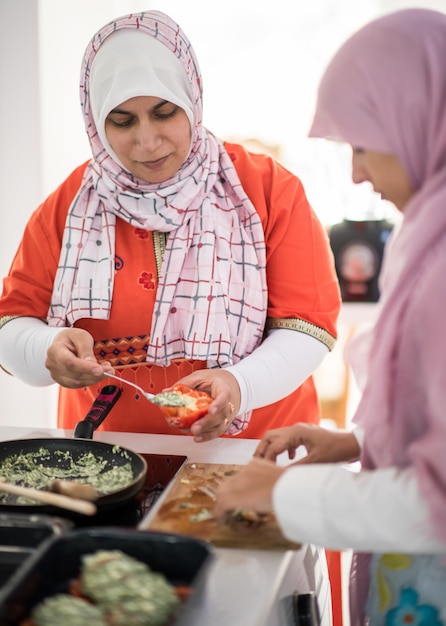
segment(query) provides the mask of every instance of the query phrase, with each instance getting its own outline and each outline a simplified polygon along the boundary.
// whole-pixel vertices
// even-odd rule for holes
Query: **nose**
[[[157,128],[156,124],[152,124],[147,120],[143,121],[138,128],[136,140],[138,147],[142,150],[146,152],[155,152],[162,142],[162,138]]]
[[[370,182],[368,177],[366,168],[364,167],[363,158],[363,153],[359,151],[353,150],[352,157],[352,175],[351,173],[353,183],[358,184],[366,181]]]

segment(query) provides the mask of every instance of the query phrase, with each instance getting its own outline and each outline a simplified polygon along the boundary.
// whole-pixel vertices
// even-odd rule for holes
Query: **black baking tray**
[[[39,547],[49,540],[71,530],[73,526],[69,521],[54,516],[21,514],[0,514],[0,587],[6,584],[18,567],[34,554]]]
[[[189,611],[193,612],[196,608],[203,586],[206,572],[214,557],[213,548],[204,541],[186,536],[160,532],[152,532],[115,528],[85,528],[71,531],[64,535],[50,540],[18,569],[7,584],[0,591],[0,625],[5,626],[18,626],[20,622],[28,617],[33,607],[47,597],[59,593],[67,592],[70,583],[79,575],[82,556],[103,549],[118,549],[144,562],[154,570],[164,574],[171,584],[190,586],[192,591],[188,599],[182,604],[174,620],[169,622],[169,626],[180,626],[186,618]]]

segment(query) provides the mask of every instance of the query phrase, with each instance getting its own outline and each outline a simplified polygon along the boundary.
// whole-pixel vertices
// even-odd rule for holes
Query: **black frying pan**
[[[63,438],[47,438],[16,440],[0,442],[0,475],[2,463],[11,455],[33,453],[38,453],[41,448],[49,451],[51,455],[41,460],[45,467],[63,467],[63,462],[60,455],[55,452],[67,451],[75,463],[85,453],[91,452],[98,458],[102,459],[106,462],[102,471],[107,471],[115,467],[131,463],[133,478],[127,485],[105,495],[100,495],[96,503],[98,510],[119,505],[129,500],[140,491],[144,483],[147,471],[147,463],[142,456],[128,449],[111,444],[91,440],[94,431],[103,421],[117,401],[121,393],[120,389],[113,385],[106,385],[101,391],[84,419],[76,425],[73,439]],[[16,496],[8,495],[6,501],[0,503],[0,512],[10,512],[37,513],[46,512],[60,514],[61,509],[43,504],[19,504],[16,500]]]

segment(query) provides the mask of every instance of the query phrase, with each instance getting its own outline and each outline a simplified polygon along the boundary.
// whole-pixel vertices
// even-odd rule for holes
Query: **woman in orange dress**
[[[60,384],[58,426],[71,429],[85,414],[110,373],[116,373],[155,394],[179,381],[208,391],[214,399],[208,414],[191,428],[195,441],[206,441],[222,435],[260,438],[266,430],[300,421],[319,422],[319,406],[311,374],[334,344],[340,301],[339,288],[327,235],[308,203],[300,180],[271,158],[219,140],[202,125],[202,85],[199,67],[189,40],[178,25],[161,12],[151,11],[119,18],[104,26],[91,40],[84,55],[81,78],[82,109],[93,158],[77,168],[32,214],[7,277],[0,302],[0,364],[6,371],[32,385]],[[158,408],[126,385],[121,398],[100,428],[115,431],[173,433]]]

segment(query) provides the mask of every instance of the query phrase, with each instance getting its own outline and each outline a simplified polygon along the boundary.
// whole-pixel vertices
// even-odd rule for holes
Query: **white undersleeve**
[[[22,381],[33,386],[47,386],[55,382],[51,377],[49,372],[45,365],[47,351],[55,336],[65,328],[50,327],[42,320],[32,317],[18,317],[6,323],[0,330],[0,365],[8,372]]]
[[[274,510],[284,534],[289,538],[304,543],[310,543],[336,550],[350,549],[367,552],[445,553],[445,545],[435,536],[429,517],[428,506],[420,493],[414,469],[384,468],[356,473],[338,464],[328,464],[312,465],[291,466],[276,483],[273,493]]]
[[[314,372],[328,352],[328,348],[323,343],[307,334],[288,329],[273,329],[259,347],[251,354],[235,365],[225,368],[234,375],[240,387],[241,399],[240,413],[269,405],[287,396],[295,390]]]
[[[320,364],[328,351],[327,347],[316,339],[303,333],[282,329],[272,330],[256,351],[234,366],[227,368],[236,378],[240,387],[242,401],[241,412],[271,404],[290,394],[306,380]],[[50,327],[40,319],[31,317],[18,317],[5,324],[0,331],[0,365],[11,374],[26,383],[35,386],[45,386],[54,383],[45,365],[46,353],[54,338],[63,328]]]

